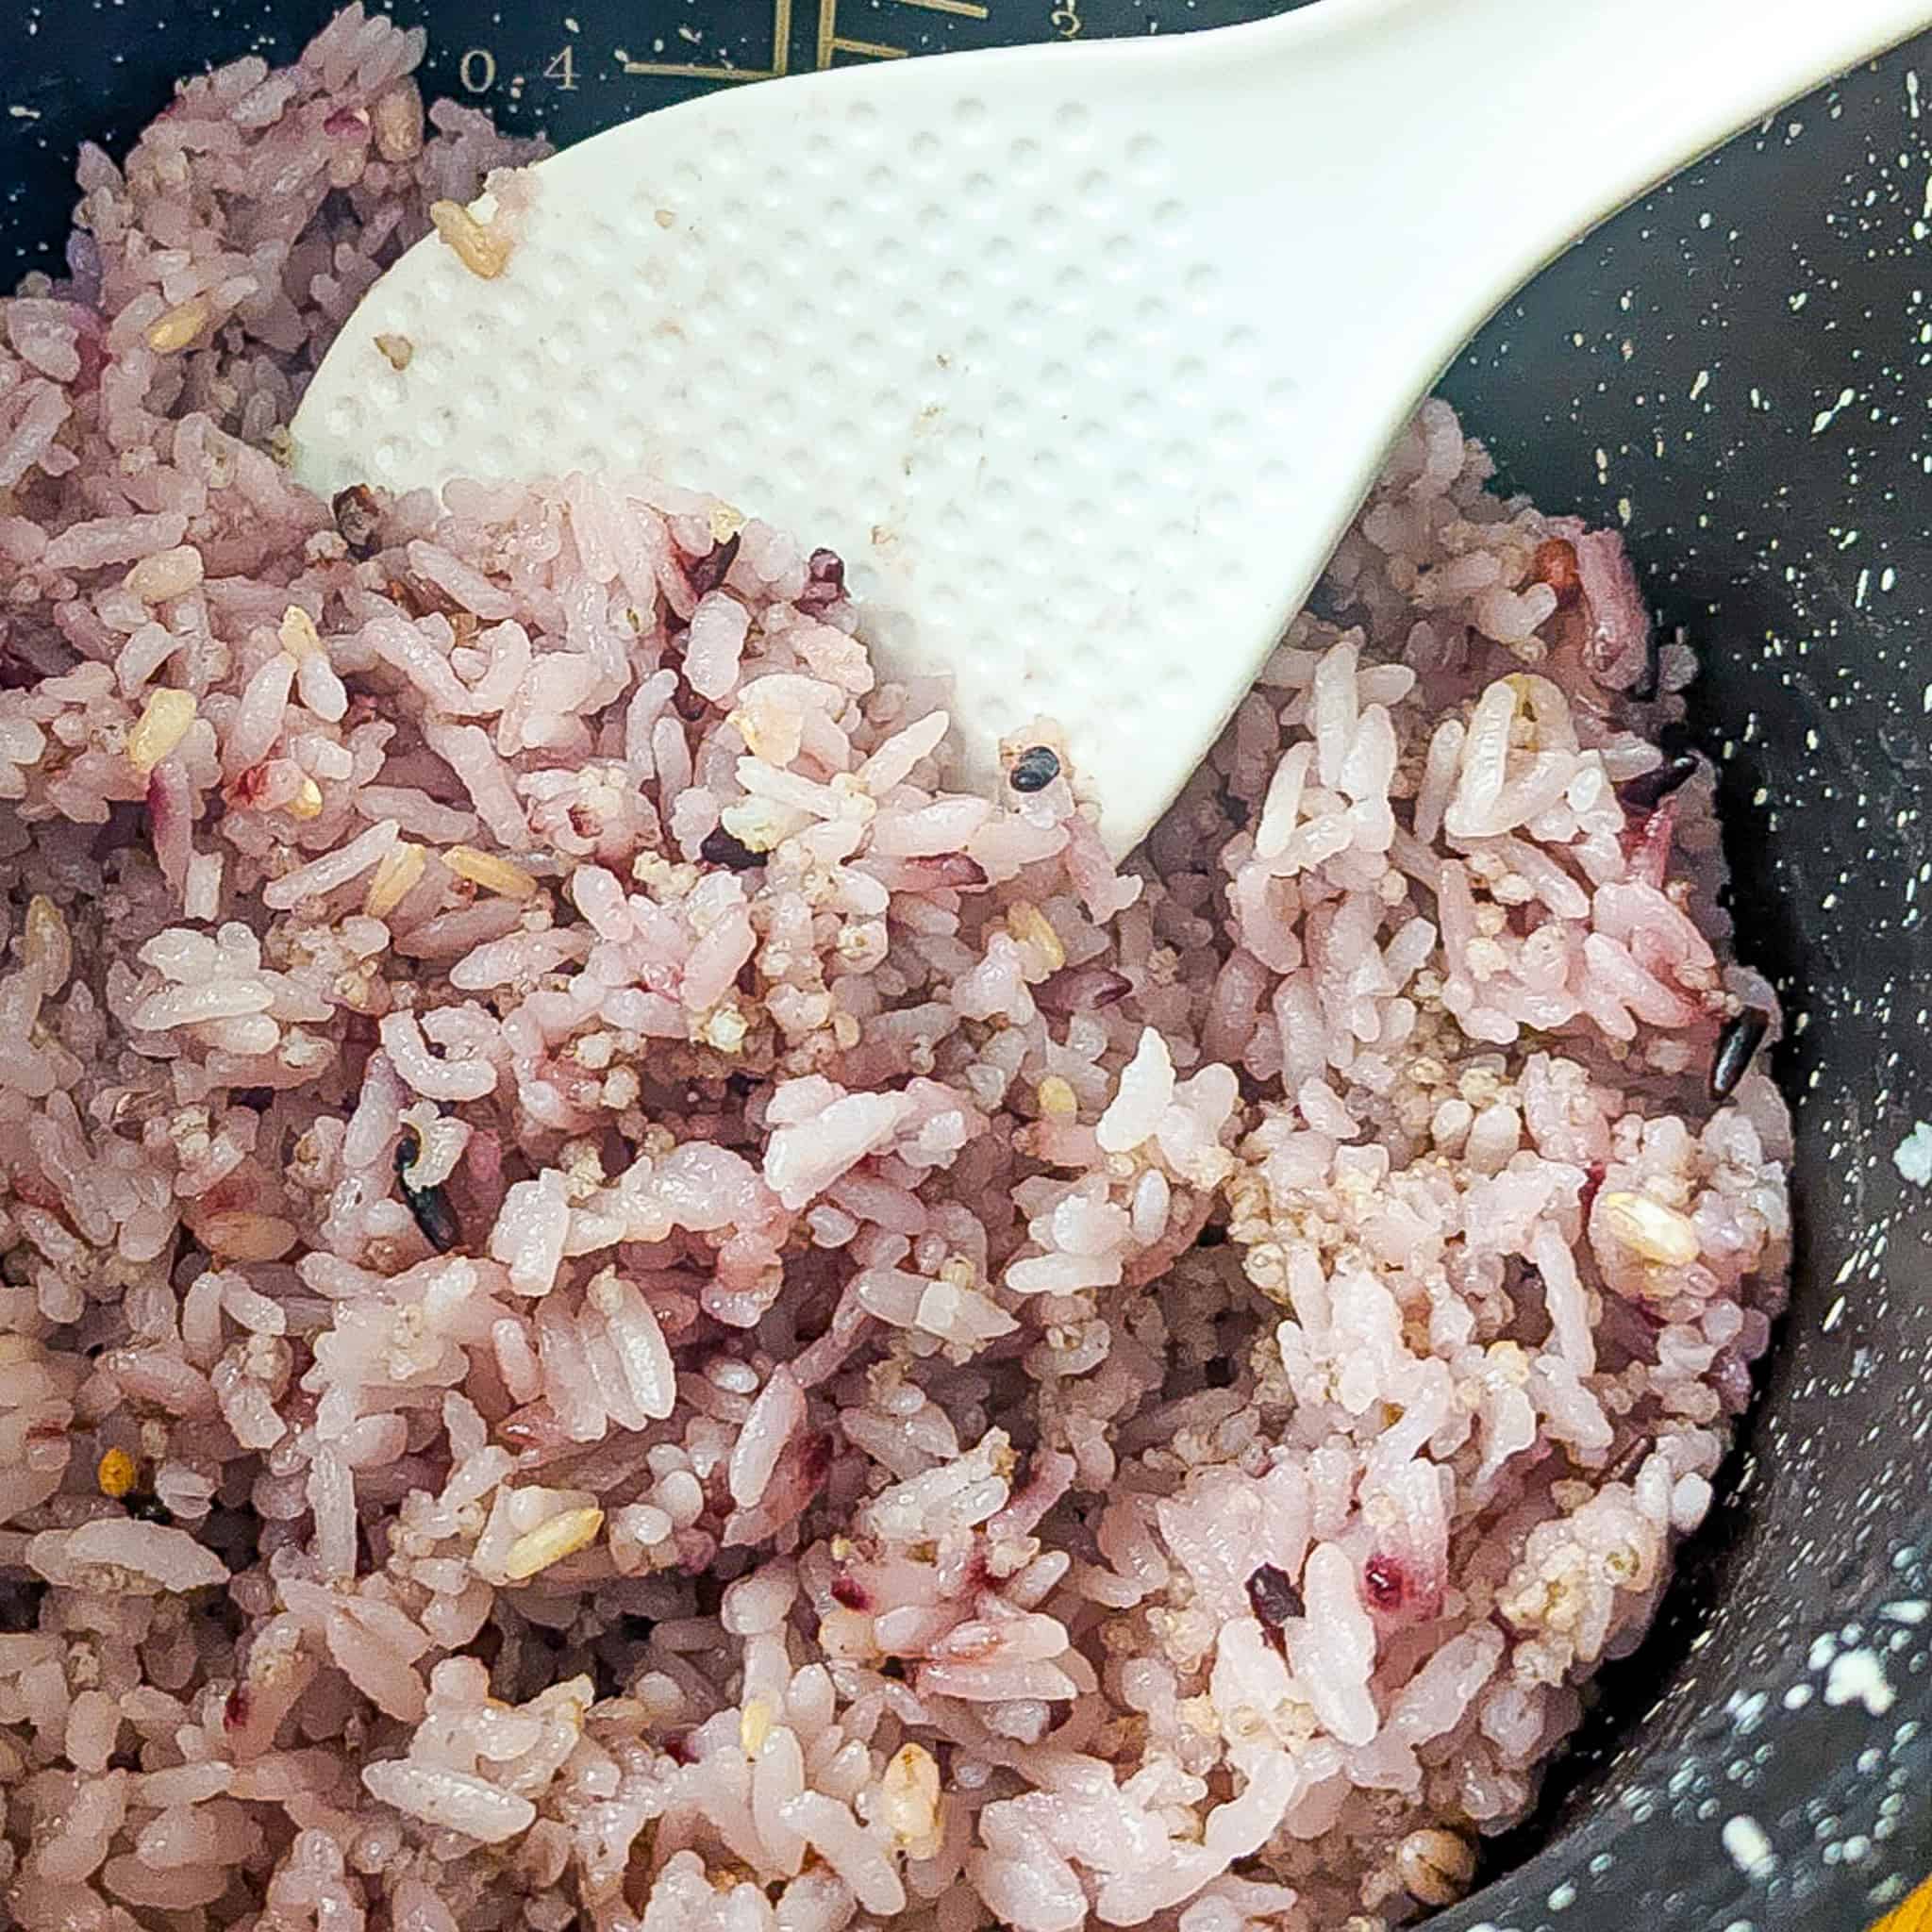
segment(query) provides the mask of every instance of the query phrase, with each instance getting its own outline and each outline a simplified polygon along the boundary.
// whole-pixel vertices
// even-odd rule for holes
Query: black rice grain
[[[734,872],[741,872],[761,867],[767,862],[765,855],[752,851],[721,824],[706,836],[699,848],[700,858],[707,863],[722,866]]]
[[[1257,1617],[1267,1630],[1276,1630],[1290,1619],[1303,1615],[1305,1611],[1304,1596],[1285,1571],[1271,1563],[1263,1563],[1251,1573],[1245,1586],[1250,1604]]]
[[[1761,1008],[1746,1008],[1734,1016],[1721,1032],[1708,1076],[1708,1093],[1713,1101],[1724,1101],[1735,1091],[1768,1031],[1771,1016]]]
[[[687,568],[687,577],[693,593],[702,597],[722,585],[736,560],[741,545],[741,533],[736,532],[715,545],[707,555],[692,561]]]
[[[1014,790],[1023,793],[1034,793],[1045,789],[1060,774],[1060,762],[1056,753],[1047,745],[1034,745],[1021,752],[1015,759],[1009,773],[1009,782]]]
[[[395,1157],[395,1171],[402,1196],[425,1241],[439,1254],[447,1254],[461,1242],[460,1224],[441,1184],[420,1189],[411,1185],[407,1174],[420,1155],[420,1139],[413,1130],[406,1128],[398,1142]]]

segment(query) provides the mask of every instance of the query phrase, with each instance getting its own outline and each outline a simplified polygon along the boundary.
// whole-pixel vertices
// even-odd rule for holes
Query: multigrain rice
[[[651,478],[312,500],[272,457],[329,333],[401,248],[531,154],[415,88],[422,37],[350,8],[285,72],[250,58],[187,84],[121,168],[89,148],[67,273],[0,306],[0,820],[9,940],[0,983],[0,1878],[19,1924],[735,1932],[1316,1929],[1399,1923],[1472,1883],[1477,1840],[1521,1818],[1598,1664],[1637,1642],[1693,1528],[1785,1292],[1787,1117],[1754,1049],[1777,1027],[1772,991],[1729,958],[1709,768],[1659,751],[1693,661],[1655,638],[1619,539],[1485,492],[1489,464],[1441,403],[1425,405],[1305,611],[1141,857],[1108,862],[1050,722],[1015,741],[996,800],[944,789],[944,689],[877,680],[836,557]]]

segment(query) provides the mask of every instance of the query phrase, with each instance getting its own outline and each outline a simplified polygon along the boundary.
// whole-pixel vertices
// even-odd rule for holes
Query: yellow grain
[[[305,775],[295,795],[283,808],[291,817],[302,821],[311,820],[320,814],[323,808],[324,799],[320,787],[312,777]]]
[[[526,898],[538,891],[538,882],[531,874],[508,860],[466,844],[450,847],[442,856],[444,863],[452,873],[488,891],[511,898]]]
[[[879,1816],[899,1845],[914,1859],[936,1856],[941,1833],[939,1809],[941,1784],[938,1765],[930,1752],[917,1742],[908,1742],[890,1760],[881,1780],[879,1791]]]
[[[375,101],[371,110],[371,125],[377,152],[384,160],[391,162],[412,159],[424,147],[425,115],[421,93],[414,80],[404,79],[393,86]]]
[[[139,1472],[135,1459],[123,1449],[113,1447],[101,1457],[96,1470],[97,1488],[102,1494],[113,1500],[120,1500],[131,1492]]]
[[[591,1505],[564,1510],[517,1539],[506,1556],[503,1573],[512,1581],[524,1581],[594,1542],[604,1522],[604,1510]]]
[[[198,706],[192,694],[169,687],[151,692],[140,720],[128,734],[125,753],[138,774],[145,775],[175,750],[195,720]]]
[[[130,567],[124,579],[125,587],[150,606],[182,595],[203,582],[204,565],[200,551],[192,545],[183,544],[146,557]]]
[[[228,1260],[266,1262],[280,1259],[298,1243],[300,1233],[292,1224],[277,1216],[240,1209],[220,1211],[204,1219],[193,1230],[200,1243],[213,1256]]]
[[[1615,1238],[1647,1262],[1682,1268],[1696,1260],[1701,1247],[1694,1225],[1683,1213],[1641,1192],[1616,1191],[1602,1196],[1601,1207],[1604,1222]]]
[[[189,346],[207,325],[211,310],[205,297],[196,296],[181,303],[166,311],[148,327],[145,337],[148,347],[159,354],[175,353]]]
[[[742,1706],[740,1724],[740,1740],[741,1749],[747,1757],[757,1757],[773,1727],[774,1715],[771,1706],[763,1700],[755,1698]]]
[[[304,607],[291,604],[285,611],[279,626],[279,640],[283,649],[299,662],[306,656],[323,649],[315,622]]]
[[[1054,926],[1040,908],[1029,901],[1018,899],[1008,908],[1006,915],[1008,932],[1016,941],[1032,944],[1045,958],[1049,974],[1059,971],[1067,961],[1064,948]]]
[[[441,200],[431,205],[429,214],[441,240],[453,250],[466,268],[481,278],[492,279],[502,275],[508,262],[513,247],[508,238],[478,221],[468,209],[453,200]]]
[[[382,919],[394,909],[422,878],[426,865],[426,855],[422,845],[400,840],[380,858],[365,896],[363,910],[368,917]]]
[[[1071,1085],[1062,1075],[1051,1074],[1041,1080],[1036,1090],[1036,1100],[1041,1119],[1073,1119],[1078,1111],[1077,1096]]]

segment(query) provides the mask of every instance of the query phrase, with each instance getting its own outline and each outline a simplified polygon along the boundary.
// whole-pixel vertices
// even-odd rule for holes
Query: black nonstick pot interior
[[[1796,1295],[1716,1511],[1644,1651],[1606,1673],[1581,1748],[1552,1781],[1542,1813],[1493,1856],[1494,1879],[1435,1923],[1448,1932],[1853,1932],[1932,1871],[1932,1203],[1895,1170],[1892,1152],[1932,1108],[1932,951],[1924,933],[1932,870],[1932,87],[1931,38],[1785,111],[1615,221],[1545,273],[1470,345],[1446,388],[1513,482],[1556,508],[1624,524],[1664,622],[1682,625],[1705,650],[1695,722],[1722,768],[1741,952],[1778,982],[1792,1022],[1777,1070],[1798,1109]],[[1245,0],[698,0],[684,13],[637,0],[492,8],[484,0],[398,0],[398,17],[431,28],[430,84],[563,142],[740,75],[1002,42],[1162,31],[1251,16]],[[174,75],[246,51],[289,56],[333,10],[328,1],[0,0],[0,281],[49,260],[69,222],[74,148],[83,137],[122,143],[163,101]]]

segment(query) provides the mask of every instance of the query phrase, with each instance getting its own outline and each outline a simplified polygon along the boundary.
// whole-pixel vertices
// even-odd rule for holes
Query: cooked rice
[[[89,148],[68,275],[0,306],[0,825],[10,942],[0,988],[0,1883],[19,1924],[764,1932],[1312,1928],[1399,1923],[1471,1884],[1476,1840],[1522,1816],[1596,1665],[1637,1642],[1694,1526],[1785,1292],[1787,1116],[1760,1064],[1714,1107],[1705,1081],[1726,1022],[1772,992],[1729,958],[1709,769],[1640,810],[1616,788],[1658,768],[1692,658],[1655,640],[1619,539],[1485,492],[1490,465],[1440,402],[1425,406],[1305,612],[1141,858],[1117,870],[1060,775],[991,801],[943,789],[944,690],[876,681],[836,558],[648,478],[321,504],[274,459],[314,358],[377,272],[420,235],[530,152],[414,87],[422,37],[351,7],[285,72],[250,58],[187,85],[121,168]]]

